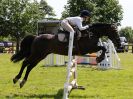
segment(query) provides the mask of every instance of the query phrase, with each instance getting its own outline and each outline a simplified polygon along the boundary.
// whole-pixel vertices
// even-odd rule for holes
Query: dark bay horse
[[[20,47],[20,51],[12,56],[11,59],[14,63],[22,60],[23,58],[24,60],[22,66],[18,74],[13,80],[14,84],[20,79],[24,69],[27,67],[26,73],[23,79],[20,83],[20,88],[23,87],[23,86],[27,80],[29,74],[32,69],[43,59],[49,54],[52,53],[63,55],[67,55],[68,53],[68,42],[60,42],[58,39],[58,35],[50,34],[41,34],[43,35],[36,36],[30,35],[25,37],[22,41]],[[106,50],[104,46],[100,46],[98,45],[99,39],[100,38],[103,36],[107,36],[115,45],[119,47],[120,45],[120,41],[118,32],[116,26],[113,24],[99,23],[95,23],[88,27],[90,28],[80,32],[85,36],[80,36],[82,37],[78,40],[74,42],[73,55],[84,55],[84,54],[96,52],[102,50],[102,54],[98,57],[97,58],[97,62],[101,62],[105,57],[105,54]]]

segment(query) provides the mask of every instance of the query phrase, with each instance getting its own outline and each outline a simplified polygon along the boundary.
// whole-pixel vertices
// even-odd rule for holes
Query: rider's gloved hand
[[[89,25],[86,25],[85,28],[88,29],[89,27]]]
[[[91,27],[93,25],[91,24],[85,26],[86,28],[87,29]]]

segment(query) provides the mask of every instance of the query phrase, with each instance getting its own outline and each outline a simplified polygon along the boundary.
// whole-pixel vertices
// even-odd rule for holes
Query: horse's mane
[[[113,31],[117,29],[116,27],[118,27],[114,24],[106,23],[92,23],[94,24],[90,24],[90,31],[97,34],[100,33],[100,34],[105,33],[109,33],[107,32]]]
[[[93,23],[89,25],[91,26],[89,27],[95,27],[93,28],[98,27],[104,27],[102,28],[107,27],[109,27],[113,26],[111,27],[116,26],[116,24],[106,23]]]

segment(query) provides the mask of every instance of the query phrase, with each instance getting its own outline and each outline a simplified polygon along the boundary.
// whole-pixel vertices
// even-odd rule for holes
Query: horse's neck
[[[108,26],[109,25],[101,24],[101,27],[100,24],[97,25],[94,25],[92,28],[91,32],[96,36],[100,38],[100,37],[104,36],[108,36],[107,30]]]

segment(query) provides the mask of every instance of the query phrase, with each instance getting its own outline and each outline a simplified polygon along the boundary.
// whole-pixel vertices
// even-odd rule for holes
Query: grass
[[[24,87],[20,89],[19,84],[13,85],[12,79],[14,78],[19,71],[21,64],[21,62],[17,64],[14,64],[10,62],[10,60],[11,54],[0,54],[0,99],[62,99],[63,90],[66,74],[66,67],[62,66],[63,67],[46,67],[42,66],[44,65],[43,61],[38,64],[31,72],[28,80]],[[78,83],[86,88],[86,90],[76,90],[72,91],[70,95],[70,99],[133,99],[133,55],[130,53],[120,53],[119,55],[121,59],[122,70],[96,70],[91,68],[83,67],[78,67]]]

